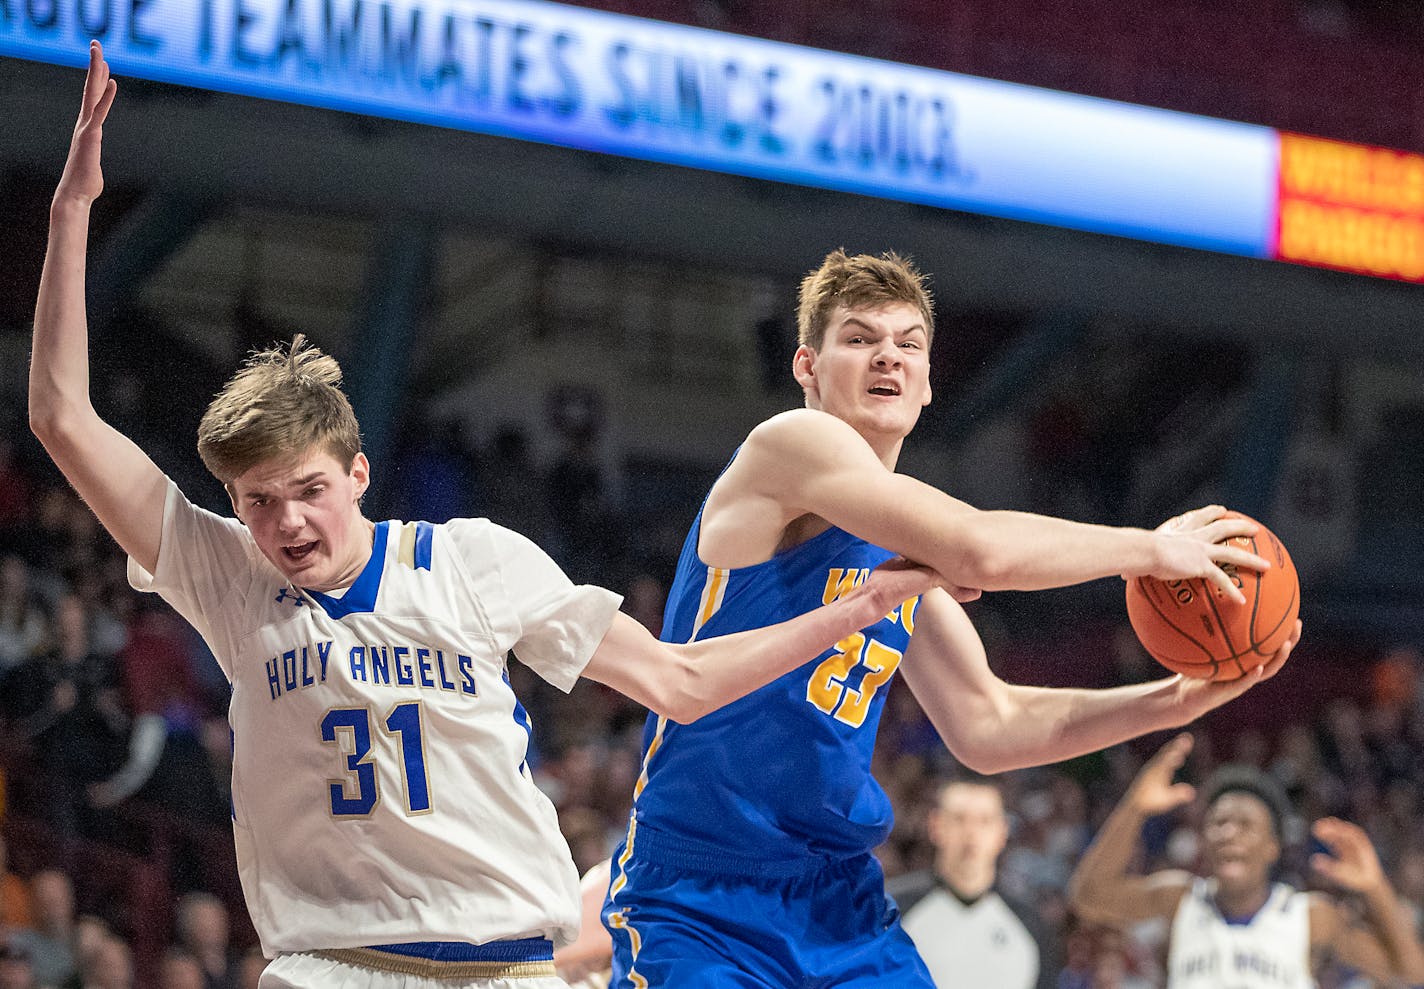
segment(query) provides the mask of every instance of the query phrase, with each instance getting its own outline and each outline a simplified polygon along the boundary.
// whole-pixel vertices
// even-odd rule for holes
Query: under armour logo
[[[296,607],[305,606],[306,602],[298,593],[292,592],[286,587],[282,587],[274,599],[276,603],[282,603],[290,599]]]

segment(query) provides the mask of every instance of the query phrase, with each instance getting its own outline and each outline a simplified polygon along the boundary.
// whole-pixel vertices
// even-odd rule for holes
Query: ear
[[[370,485],[370,467],[368,459],[363,452],[358,452],[353,459],[350,473],[355,485],[355,494],[358,502]]]
[[[793,375],[798,384],[808,393],[814,391],[817,387],[815,372],[816,351],[808,345],[803,344],[798,347],[793,357],[792,365]]]
[[[931,403],[933,395],[931,386],[928,381],[926,381],[925,388],[925,395],[922,404],[922,408],[927,406]]]

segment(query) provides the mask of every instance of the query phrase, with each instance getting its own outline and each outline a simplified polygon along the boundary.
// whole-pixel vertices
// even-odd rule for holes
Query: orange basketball
[[[1292,633],[1299,608],[1298,574],[1282,542],[1260,523],[1255,536],[1234,538],[1233,543],[1270,561],[1272,568],[1263,573],[1225,568],[1247,599],[1238,605],[1204,578],[1164,581],[1144,576],[1127,581],[1127,615],[1143,647],[1163,666],[1187,676],[1213,680],[1235,680],[1269,659]],[[1225,517],[1247,517],[1233,511]]]

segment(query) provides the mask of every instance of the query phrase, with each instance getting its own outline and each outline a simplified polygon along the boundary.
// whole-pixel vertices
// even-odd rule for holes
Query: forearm
[[[37,300],[29,383],[29,410],[31,425],[42,440],[62,426],[73,411],[89,411],[89,373],[87,325],[85,310],[85,270],[90,210],[88,203],[58,194],[52,207],[48,246]]]
[[[973,719],[968,734],[961,732],[962,741],[978,753],[979,772],[998,773],[1072,758],[1097,751],[1153,731],[1180,726],[1194,716],[1178,700],[1178,679],[1168,678],[1147,683],[1102,690],[1033,687],[1004,684],[999,695],[983,702],[983,716]]]
[[[1094,525],[1014,511],[986,511],[955,519],[951,529],[973,526],[974,531],[959,538],[968,548],[966,585],[986,590],[1038,590],[1071,585],[1107,576],[1147,574],[1157,565],[1156,536],[1145,530]],[[951,581],[955,575],[942,570]]]
[[[669,696],[667,703],[678,713],[668,715],[684,724],[734,701],[806,663],[841,640],[885,616],[895,606],[870,593],[855,593],[778,625],[667,647],[676,653],[675,675],[668,680]]]
[[[1145,816],[1127,800],[1116,807],[1081,858],[1070,880],[1068,892],[1072,909],[1099,919],[1118,919],[1114,907],[1127,880],[1127,871],[1138,844]]]
[[[1379,886],[1362,893],[1366,921],[1375,932],[1390,964],[1390,975],[1406,981],[1412,985],[1424,984],[1424,949],[1415,933],[1411,912],[1399,899],[1387,880],[1382,880]]]

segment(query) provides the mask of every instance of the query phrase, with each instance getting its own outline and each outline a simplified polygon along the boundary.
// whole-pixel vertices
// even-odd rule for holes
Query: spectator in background
[[[227,909],[217,897],[207,892],[191,892],[180,899],[177,909],[178,934],[181,946],[199,962],[204,976],[206,989],[238,989],[240,974],[238,961],[229,950],[230,929]]]
[[[64,989],[88,989],[90,976],[94,974],[99,961],[105,953],[105,943],[115,935],[104,920],[91,914],[81,914],[75,920],[73,940],[77,971],[76,975],[64,985]]]
[[[0,690],[4,690],[4,683],[10,672],[31,658],[41,648],[46,632],[46,621],[41,607],[30,586],[28,566],[19,555],[7,554],[0,561]]]
[[[216,782],[202,741],[205,703],[196,679],[181,622],[162,601],[145,597],[136,604],[126,644],[117,657],[128,710],[133,719],[126,763],[113,775],[95,786],[90,794],[95,806],[110,806],[144,788],[143,797],[188,821],[223,824],[227,816],[227,807]]]
[[[945,989],[959,985],[991,986],[995,989],[1047,989],[1054,984],[1052,966],[1044,963],[1042,945],[1044,937],[1033,909],[1006,897],[996,888],[997,862],[1009,837],[1009,823],[999,786],[986,781],[950,781],[940,789],[938,800],[928,819],[929,838],[936,851],[932,869],[909,874],[887,883],[887,892],[901,908],[903,926],[913,940],[936,985]]]
[[[8,537],[21,527],[27,515],[31,492],[30,483],[16,456],[15,445],[11,437],[19,435],[22,431],[7,415],[0,417],[0,537]]]
[[[29,743],[43,778],[33,781],[40,789],[29,795],[28,810],[62,836],[77,836],[85,819],[86,787],[101,780],[120,763],[128,725],[116,687],[113,664],[90,649],[88,614],[82,601],[72,593],[59,600],[51,648],[13,671],[3,701],[18,736]]]
[[[97,944],[82,969],[82,980],[78,985],[83,989],[132,989],[134,982],[132,952],[124,940],[112,934],[106,934]]]
[[[8,849],[4,837],[0,834],[0,930],[18,928],[28,928],[34,926],[34,915],[31,891],[28,882],[8,869]]]
[[[1330,853],[1311,855],[1311,865],[1322,877],[1364,900],[1363,916],[1355,917],[1343,899],[1320,893],[1305,893],[1271,879],[1281,855],[1289,806],[1278,784],[1261,772],[1244,767],[1226,767],[1206,785],[1202,831],[1205,878],[1180,870],[1164,870],[1144,876],[1128,873],[1145,819],[1182,807],[1196,796],[1193,786],[1171,782],[1191,750],[1192,737],[1184,733],[1165,745],[1143,768],[1077,867],[1072,882],[1073,906],[1087,918],[1120,926],[1157,918],[1170,919],[1167,989],[1225,985],[1311,986],[1314,973],[1330,958],[1389,983],[1399,981],[1414,985],[1424,982],[1424,951],[1409,913],[1400,903],[1363,828],[1331,817],[1317,821],[1311,831]]]
[[[243,956],[240,963],[240,978],[239,985],[240,989],[259,989],[259,978],[266,965],[266,960],[259,949],[254,947]]]
[[[173,948],[166,953],[161,964],[159,982],[160,989],[207,989],[209,981],[202,965],[196,957],[182,948]]]
[[[42,986],[59,986],[78,974],[75,943],[76,923],[73,887],[68,875],[57,870],[50,869],[37,872],[31,881],[35,915],[35,926],[12,932],[9,944],[22,950],[29,958],[36,983]]]
[[[0,941],[0,989],[38,989],[38,984],[35,978],[31,961],[26,950],[9,939]]]

